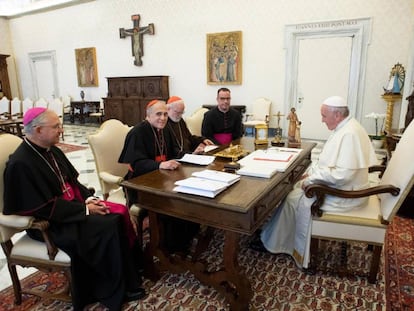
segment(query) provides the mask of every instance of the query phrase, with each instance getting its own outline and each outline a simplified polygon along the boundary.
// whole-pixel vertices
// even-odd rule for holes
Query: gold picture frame
[[[76,64],[77,72],[78,86],[83,87],[90,87],[99,86],[98,79],[97,67],[96,58],[96,51],[95,47],[85,48],[75,49]]]
[[[207,84],[242,84],[242,31],[234,31],[230,32],[207,34]]]
[[[257,145],[267,145],[268,143],[268,126],[265,124],[257,124],[259,125],[255,125],[255,139],[254,144]]]

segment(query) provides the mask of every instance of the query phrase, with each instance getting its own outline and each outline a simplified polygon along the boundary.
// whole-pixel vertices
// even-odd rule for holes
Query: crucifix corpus
[[[133,22],[133,29],[128,29],[120,28],[119,30],[120,38],[122,39],[128,37],[126,36],[131,36],[132,42],[131,40],[132,48],[132,54],[135,58],[134,65],[138,66],[142,66],[142,56],[144,55],[143,50],[143,35],[146,34],[154,35],[154,23],[147,24],[149,25],[145,27],[139,27],[140,15],[138,14],[130,16]]]

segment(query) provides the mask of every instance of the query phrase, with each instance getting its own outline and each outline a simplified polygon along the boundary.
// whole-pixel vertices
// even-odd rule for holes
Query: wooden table
[[[78,118],[80,123],[85,123],[85,117],[89,116],[90,111],[91,112],[99,112],[100,106],[100,102],[98,101],[71,101],[70,106],[70,123],[74,123],[76,117]]]
[[[202,282],[213,286],[227,298],[230,304],[231,310],[248,310],[249,302],[253,295],[250,282],[239,267],[237,258],[241,234],[251,235],[260,228],[274,210],[279,202],[290,192],[294,184],[310,164],[311,149],[316,145],[312,143],[302,143],[303,150],[298,157],[284,173],[277,173],[270,179],[242,176],[239,182],[231,186],[213,199],[173,192],[174,182],[191,176],[192,172],[202,170],[206,168],[193,165],[183,165],[175,171],[157,170],[122,183],[125,187],[139,191],[138,204],[149,212],[150,226],[150,244],[146,251],[151,261],[151,268],[155,276],[159,277],[159,270],[168,270],[175,273],[181,273],[189,270]],[[206,266],[200,262],[193,262],[177,256],[171,256],[163,251],[160,247],[163,236],[158,221],[158,214],[169,215],[215,228],[224,230],[223,268],[219,271],[213,272],[207,272]],[[224,165],[228,160],[217,159],[207,167],[209,169],[222,170]],[[253,150],[253,138],[243,137],[240,142],[246,150]],[[152,262],[153,255],[159,258],[159,265],[155,266]]]
[[[22,130],[23,118],[18,118],[14,119],[10,118],[12,119],[0,119],[0,131],[17,135],[20,137],[24,137],[23,136]]]

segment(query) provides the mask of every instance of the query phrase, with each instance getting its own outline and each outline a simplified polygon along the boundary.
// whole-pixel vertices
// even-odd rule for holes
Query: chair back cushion
[[[119,156],[124,145],[125,137],[131,128],[120,121],[115,119],[111,119],[102,123],[98,131],[88,137],[88,141],[93,153],[98,175],[102,172],[107,172],[111,174],[123,177],[127,174],[128,166],[125,164],[118,163]],[[113,189],[113,185],[109,185],[103,182],[101,178],[99,178],[103,193],[109,193],[109,191]]]
[[[4,173],[5,167],[10,155],[15,151],[22,141],[20,137],[10,134],[0,134],[0,188],[0,223],[6,222],[14,217],[11,215],[4,216],[2,213],[4,208],[4,199],[3,201],[4,193]],[[14,230],[0,224],[0,242],[6,241],[15,233],[20,230]],[[23,229],[28,225],[27,221],[21,224]],[[20,217],[19,215],[15,217]]]
[[[190,116],[184,119],[186,123],[188,128],[193,135],[201,136],[201,128],[204,115],[208,110],[207,108],[199,108]]]
[[[262,97],[255,100],[252,107],[253,120],[262,121],[266,121],[266,116],[270,116],[270,111],[271,101],[268,99]]]
[[[3,179],[5,167],[10,155],[14,152],[21,143],[22,139],[15,135],[9,134],[0,134],[0,147],[1,145],[0,152],[0,212],[3,212],[4,204],[3,198],[4,190],[4,177]]]
[[[33,108],[34,104],[32,100],[29,98],[25,98],[22,103],[22,114],[23,114],[28,110],[31,108]]]
[[[400,192],[398,196],[393,196],[390,194],[381,194],[379,195],[381,202],[381,210],[384,220],[391,220],[398,210],[412,188],[414,184],[414,170],[413,155],[414,129],[414,122],[411,122],[402,136],[400,141],[397,145],[395,150],[388,164],[380,183],[385,185],[389,184],[400,188]]]
[[[2,119],[6,119],[8,117],[7,114],[11,112],[9,110],[9,106],[10,100],[5,96],[3,96],[0,100],[0,116]]]

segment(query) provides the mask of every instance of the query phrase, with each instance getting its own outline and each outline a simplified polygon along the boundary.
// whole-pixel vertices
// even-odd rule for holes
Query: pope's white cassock
[[[366,188],[369,186],[368,167],[377,163],[377,159],[373,147],[365,130],[353,117],[347,117],[335,128],[325,144],[318,161],[309,168],[307,178],[297,183],[284,202],[276,210],[271,219],[264,227],[261,234],[262,243],[268,251],[274,253],[284,253],[292,255],[299,267],[307,268],[309,262],[311,206],[315,198],[307,198],[301,188],[302,182],[306,185],[314,183],[322,183],[343,190],[353,190]],[[347,211],[358,208],[367,203],[367,198],[349,199],[327,196],[322,209],[326,211]]]

